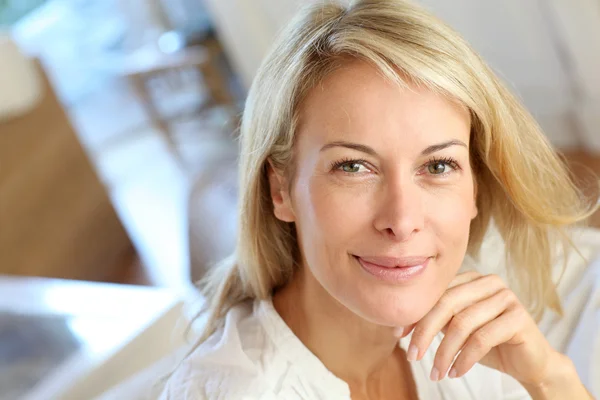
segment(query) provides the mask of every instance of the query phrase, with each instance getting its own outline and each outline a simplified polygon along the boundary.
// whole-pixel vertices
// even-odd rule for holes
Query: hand
[[[432,310],[415,325],[408,353],[409,361],[420,360],[427,350],[433,339],[440,331],[445,334],[436,354],[430,378],[435,381],[443,379],[447,372],[450,378],[461,377],[471,369],[477,362],[510,375],[524,385],[537,386],[544,384],[552,366],[550,360],[555,360],[557,352],[553,349],[538,328],[535,322],[513,292],[507,288],[502,279],[495,275],[483,276],[476,272],[468,272],[457,276]]]

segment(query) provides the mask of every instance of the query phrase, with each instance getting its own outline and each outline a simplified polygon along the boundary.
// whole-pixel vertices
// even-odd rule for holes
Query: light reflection
[[[59,282],[55,284],[45,285],[36,293],[45,312],[58,313],[70,315],[84,315],[89,317],[124,318],[138,324],[151,318],[167,308],[173,303],[175,297],[172,293],[140,287],[123,287],[118,285],[85,283],[66,284]]]
[[[74,336],[80,341],[81,345],[88,354],[94,356],[105,354],[124,344],[139,331],[140,327],[138,321],[127,319],[112,319],[72,318],[66,323]]]

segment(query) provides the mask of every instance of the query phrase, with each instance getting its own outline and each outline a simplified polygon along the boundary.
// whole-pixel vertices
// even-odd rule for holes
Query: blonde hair
[[[350,58],[367,61],[400,85],[413,84],[422,85],[462,104],[469,109],[472,117],[471,157],[478,186],[478,216],[472,223],[468,253],[476,258],[490,221],[494,220],[506,244],[506,259],[523,292],[528,294],[527,304],[534,315],[539,316],[547,307],[561,313],[561,307],[551,273],[555,249],[566,236],[562,228],[586,219],[593,213],[595,202],[588,202],[573,182],[564,163],[557,155],[532,117],[475,52],[455,31],[420,7],[406,0],[363,0],[347,5],[332,2],[315,4],[304,9],[281,35],[261,66],[249,93],[241,128],[239,235],[235,254],[215,268],[204,280],[202,289],[207,298],[206,309],[208,319],[203,338],[211,334],[221,322],[224,315],[234,304],[249,298],[267,299],[276,288],[286,284],[297,266],[298,254],[294,225],[280,221],[274,216],[267,175],[268,160],[278,169],[289,172],[294,163],[292,157],[299,105],[310,89]]]

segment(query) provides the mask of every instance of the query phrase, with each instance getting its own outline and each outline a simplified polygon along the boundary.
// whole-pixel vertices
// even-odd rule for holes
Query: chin
[[[361,313],[363,318],[375,324],[385,326],[408,326],[416,323],[422,319],[433,307],[438,300],[434,298],[420,298],[416,302],[414,298],[408,303],[403,296],[399,296],[394,305],[392,305],[387,301],[380,301],[376,299],[368,304],[366,304]]]
[[[432,282],[426,278],[412,286],[391,286],[377,283],[364,286],[354,293],[359,294],[351,299],[347,298],[345,302],[353,312],[371,323],[384,326],[408,326],[414,324],[423,318],[436,304],[447,286],[444,282]]]

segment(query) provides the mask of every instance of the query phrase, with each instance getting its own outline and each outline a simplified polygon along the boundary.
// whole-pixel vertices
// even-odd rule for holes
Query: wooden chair
[[[171,92],[176,92],[180,88],[186,88],[190,85],[196,86],[200,95],[204,88],[206,100],[196,112],[202,111],[216,105],[228,106],[233,104],[233,97],[230,92],[225,78],[221,72],[218,63],[220,49],[216,46],[210,44],[206,46],[196,46],[188,47],[172,53],[163,53],[154,45],[144,47],[135,52],[126,59],[122,65],[120,74],[126,78],[144,108],[152,126],[162,134],[176,160],[181,164],[185,164],[178,149],[178,145],[170,126],[170,120],[178,116],[164,116],[159,105],[161,94],[152,90],[154,86],[167,86]],[[190,75],[196,77],[195,81],[188,79]]]

